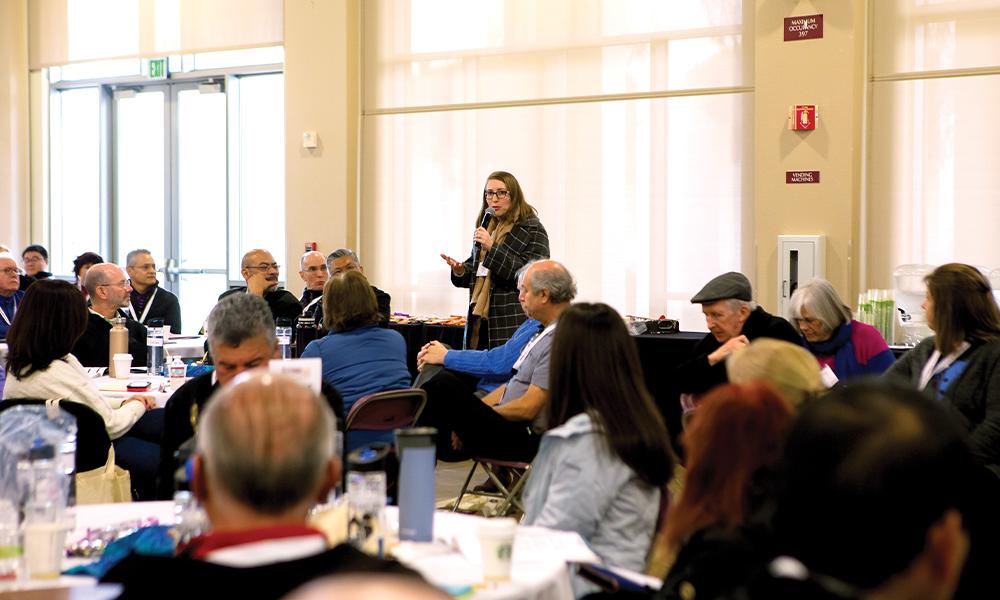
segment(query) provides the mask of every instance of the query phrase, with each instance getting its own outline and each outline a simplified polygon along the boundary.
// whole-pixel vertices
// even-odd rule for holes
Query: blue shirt
[[[511,378],[513,366],[525,345],[540,328],[540,322],[534,319],[528,319],[519,327],[505,344],[489,350],[449,350],[445,356],[444,368],[481,377],[478,383],[478,389],[491,392]]]
[[[11,323],[13,322],[16,311],[16,307],[20,304],[25,293],[23,290],[16,290],[10,297],[0,296],[0,308],[3,312],[3,316],[0,316],[0,338],[6,338],[7,333]]]
[[[332,332],[322,338],[310,342],[302,353],[302,357],[320,357],[322,362],[323,379],[337,389],[343,397],[345,414],[349,414],[351,407],[361,397],[381,391],[410,387],[411,380],[406,361],[406,348],[404,339],[398,332],[369,325],[348,331]],[[347,435],[347,452],[374,441],[393,442],[393,432],[372,432],[354,431]]]

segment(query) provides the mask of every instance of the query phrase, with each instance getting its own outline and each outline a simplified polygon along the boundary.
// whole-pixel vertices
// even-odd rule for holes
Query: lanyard
[[[136,320],[140,323],[144,323],[149,311],[158,292],[159,288],[157,287],[153,293],[147,301],[144,309],[140,317],[137,316],[131,301],[129,303],[129,311],[132,316],[134,320]]]
[[[17,310],[17,302],[15,297],[13,301],[13,306],[12,313],[9,318],[1,306],[0,308],[0,315],[9,327],[11,325],[11,321],[16,314]]]
[[[939,351],[935,349],[922,370],[918,386],[918,390],[923,390],[933,377],[943,372],[963,354],[970,348],[969,342],[963,342],[957,348],[942,359]]]
[[[537,334],[526,344],[519,357],[512,367],[516,372],[527,357],[532,348],[543,338],[554,330],[556,323],[554,322],[544,328],[541,332]]]

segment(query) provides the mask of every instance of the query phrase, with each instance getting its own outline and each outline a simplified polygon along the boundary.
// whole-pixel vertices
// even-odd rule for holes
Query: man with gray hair
[[[233,294],[219,301],[209,314],[207,325],[208,344],[216,369],[188,381],[171,396],[166,405],[164,430],[161,445],[161,457],[157,488],[159,499],[169,499],[173,496],[177,473],[184,465],[184,457],[177,454],[182,445],[193,437],[201,414],[212,395],[219,387],[229,384],[237,375],[254,368],[266,368],[277,350],[274,321],[267,303],[262,297],[251,294]],[[343,402],[339,393],[331,386],[324,384],[323,393],[337,417],[343,419]]]
[[[124,318],[128,334],[128,351],[132,356],[133,365],[145,365],[147,353],[146,336],[146,327],[130,317],[124,309],[128,307],[131,288],[125,273],[118,265],[111,263],[103,263],[92,266],[88,271],[84,282],[91,300],[88,317],[88,325],[84,333],[75,343],[71,351],[84,367],[109,367],[110,338],[109,333],[113,326],[111,320],[115,318]]]
[[[159,319],[175,334],[181,334],[181,311],[177,296],[159,286],[156,274],[156,263],[151,253],[145,249],[136,249],[129,252],[126,257],[126,271],[130,279],[131,293],[127,309],[131,317],[145,326],[150,320]]]
[[[258,370],[241,376],[215,393],[204,412],[198,436],[196,455],[192,458],[193,491],[205,510],[212,530],[191,540],[176,557],[130,556],[116,565],[102,580],[124,584],[123,598],[170,597],[204,597],[208,588],[232,597],[278,598],[315,577],[351,572],[413,573],[395,562],[369,557],[346,543],[329,549],[324,532],[306,525],[310,509],[323,500],[340,479],[343,465],[335,453],[335,418],[327,403],[307,387],[286,376]]]
[[[360,271],[363,275],[365,271],[355,250],[347,248],[340,248],[330,253],[327,257],[327,264],[330,278],[334,277],[348,271]],[[387,329],[391,313],[391,298],[389,294],[373,285],[371,290],[374,292],[380,317],[379,326]],[[317,302],[315,312],[317,323],[322,323],[322,302]],[[309,314],[308,310],[303,314]]]
[[[678,366],[674,374],[674,383],[681,394],[702,394],[715,386],[727,382],[725,358],[738,349],[746,346],[755,339],[764,337],[779,339],[801,346],[801,337],[792,325],[784,319],[770,314],[753,302],[751,284],[744,274],[730,271],[709,281],[690,301],[694,304],[701,304],[709,332],[693,349],[691,358]]]
[[[453,373],[444,371],[422,385],[429,398],[420,419],[420,425],[438,428],[438,458],[447,461],[464,460],[475,456],[529,462],[537,452],[540,436],[546,429],[544,414],[548,399],[549,355],[554,332],[559,317],[576,295],[576,286],[572,276],[564,266],[553,260],[545,259],[532,262],[525,266],[519,275],[519,300],[528,318],[537,320],[539,324],[534,337],[527,343],[514,363],[510,380],[481,399],[469,392],[466,385]]]

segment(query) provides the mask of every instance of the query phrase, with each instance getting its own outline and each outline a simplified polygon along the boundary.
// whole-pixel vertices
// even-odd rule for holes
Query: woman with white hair
[[[822,367],[829,366],[839,380],[865,375],[880,375],[894,363],[894,358],[885,340],[874,327],[852,319],[852,314],[830,282],[817,278],[809,281],[795,291],[791,299],[790,317],[804,339],[804,345],[817,359]]]

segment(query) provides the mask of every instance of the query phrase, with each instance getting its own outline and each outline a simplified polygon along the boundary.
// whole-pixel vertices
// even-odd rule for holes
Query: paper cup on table
[[[113,358],[114,368],[114,377],[120,379],[129,379],[132,360],[131,354],[122,353],[120,354],[114,354]]]
[[[511,518],[497,518],[486,520],[479,525],[478,531],[483,563],[483,578],[487,581],[497,582],[510,580],[513,544],[518,522]]]
[[[67,531],[67,526],[59,522],[43,522],[41,523],[25,523],[24,528],[24,561],[28,576],[33,579],[50,579],[59,577],[62,570],[62,564],[65,553],[65,543]]]

